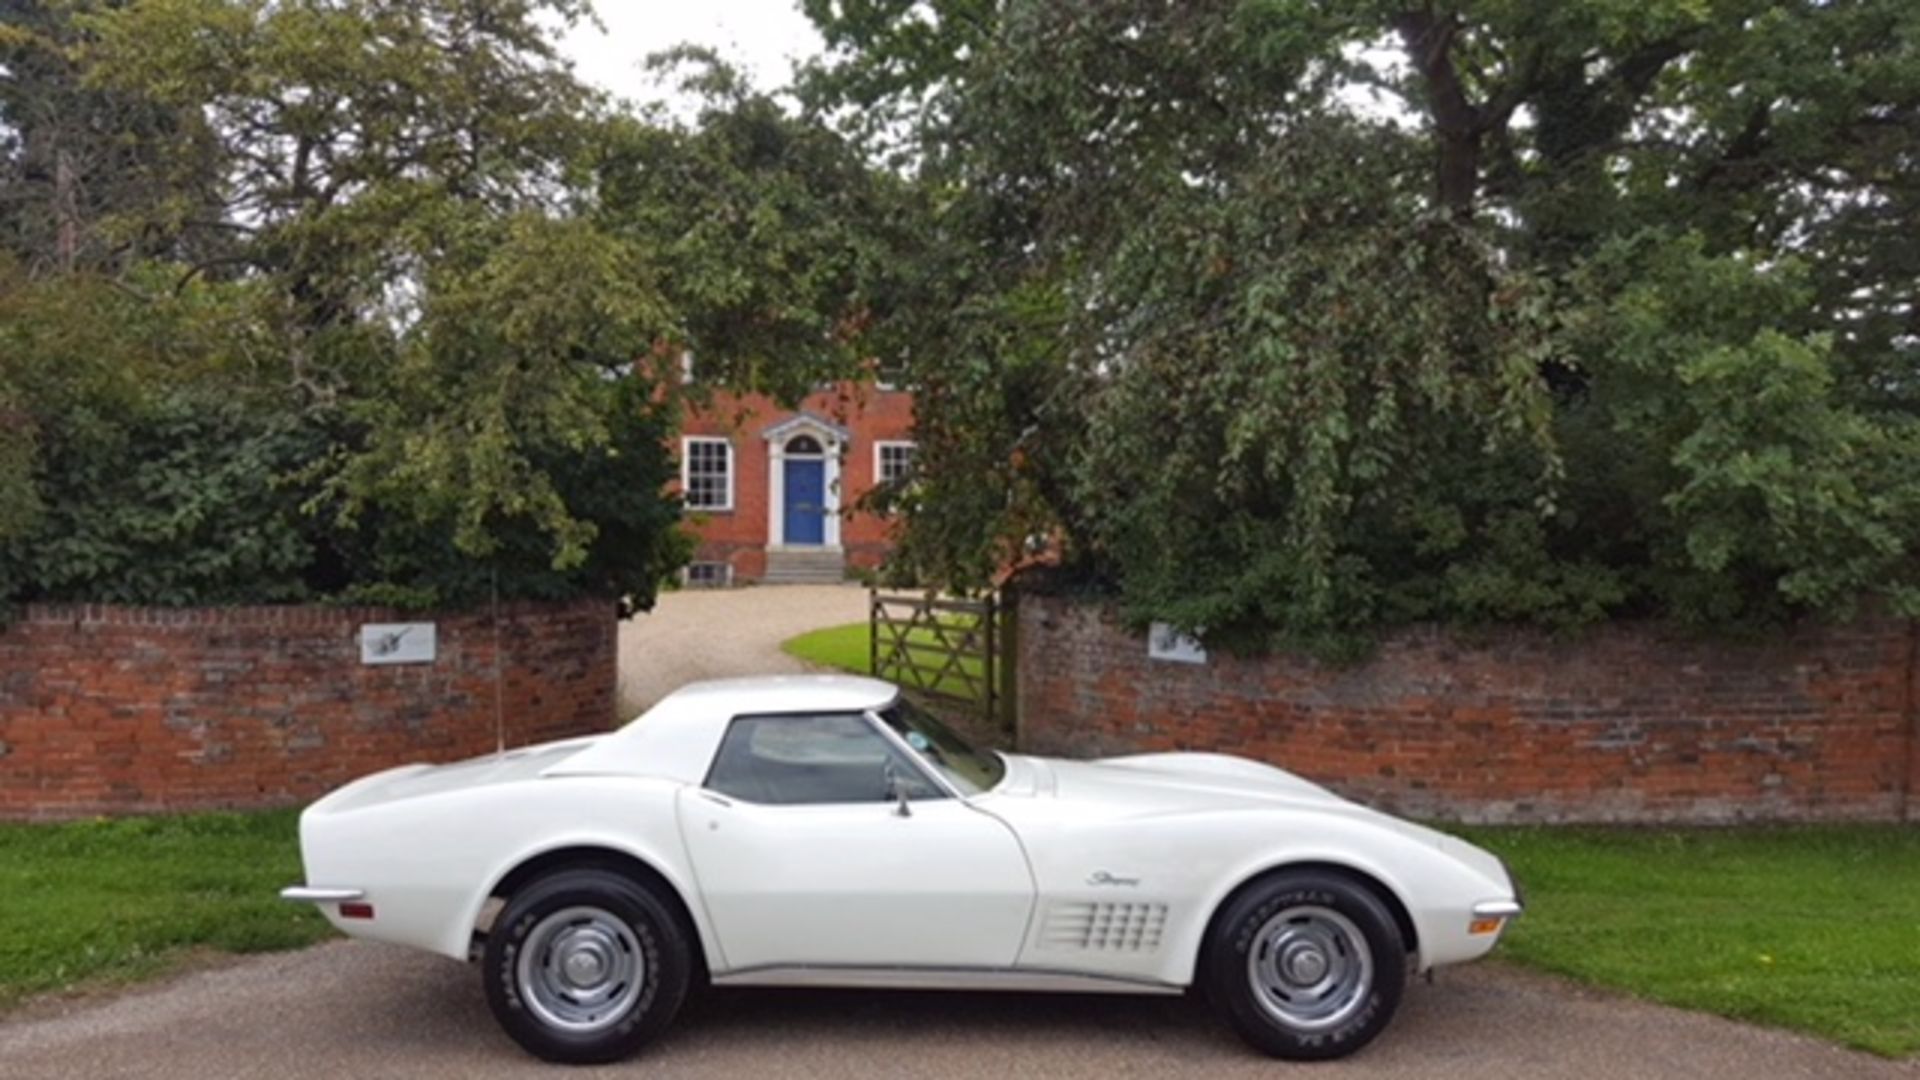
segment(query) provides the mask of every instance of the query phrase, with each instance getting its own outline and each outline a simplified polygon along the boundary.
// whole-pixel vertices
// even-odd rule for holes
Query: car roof
[[[705,775],[728,722],[741,715],[859,711],[888,705],[898,697],[897,687],[881,680],[847,675],[803,674],[709,680],[686,684],[623,727],[582,747],[578,752],[543,771],[544,776],[625,774],[658,777],[697,785]]]
[[[892,684],[873,678],[831,674],[794,674],[715,679],[688,683],[661,700],[655,709],[678,711],[683,708],[701,711],[718,706],[731,716],[753,713],[786,713],[822,710],[853,710],[880,707],[892,701],[899,693]]]

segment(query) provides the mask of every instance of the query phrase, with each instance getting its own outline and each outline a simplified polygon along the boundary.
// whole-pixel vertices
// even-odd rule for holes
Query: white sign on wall
[[[1170,625],[1162,622],[1153,622],[1150,627],[1148,637],[1148,654],[1150,659],[1204,665],[1207,661],[1207,652],[1200,642],[1192,636],[1180,632]]]
[[[436,623],[399,623],[395,624],[363,624],[360,629],[360,642],[362,662],[367,665],[380,665],[430,663],[435,660],[437,651]]]

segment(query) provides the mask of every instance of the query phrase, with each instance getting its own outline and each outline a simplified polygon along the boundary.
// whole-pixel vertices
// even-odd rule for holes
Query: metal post
[[[984,689],[984,718],[988,731],[997,725],[998,715],[996,707],[996,681],[995,676],[997,653],[996,644],[997,616],[994,592],[988,592],[985,597],[983,615],[985,623],[984,660],[982,670]]]
[[[1000,714],[993,718],[1006,734],[1012,747],[1018,748],[1019,736],[1018,658],[1019,642],[1018,615],[1019,596],[1013,585],[1008,583],[1000,592],[997,615],[1002,624],[998,629],[998,645],[996,659],[999,675],[997,690],[1000,704]]]

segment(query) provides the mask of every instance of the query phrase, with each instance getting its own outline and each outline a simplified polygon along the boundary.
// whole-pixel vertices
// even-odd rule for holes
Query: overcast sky
[[[823,49],[823,41],[799,9],[799,0],[594,0],[604,31],[583,23],[563,35],[562,46],[583,79],[615,95],[639,102],[676,98],[639,67],[647,55],[685,42],[708,46],[747,71],[761,89],[772,89],[788,83],[792,61],[813,57]],[[1349,86],[1340,91],[1339,97],[1360,114],[1411,125],[1419,121],[1403,104],[1367,87]],[[1404,69],[1404,60],[1388,40],[1371,46],[1352,47],[1386,67]]]
[[[605,32],[582,23],[564,36],[562,45],[585,80],[624,98],[644,100],[658,96],[658,89],[638,67],[647,54],[685,42],[709,46],[748,71],[761,88],[773,88],[787,82],[791,59],[810,57],[822,49],[822,41],[792,0],[595,0]]]

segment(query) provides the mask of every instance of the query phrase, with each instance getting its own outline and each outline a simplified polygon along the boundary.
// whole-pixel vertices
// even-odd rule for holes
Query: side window
[[[750,802],[779,805],[879,802],[889,799],[890,776],[911,799],[938,798],[944,793],[930,782],[918,766],[879,735],[862,715],[831,714],[815,716],[744,716],[733,719],[719,747],[706,782],[708,789]]]

